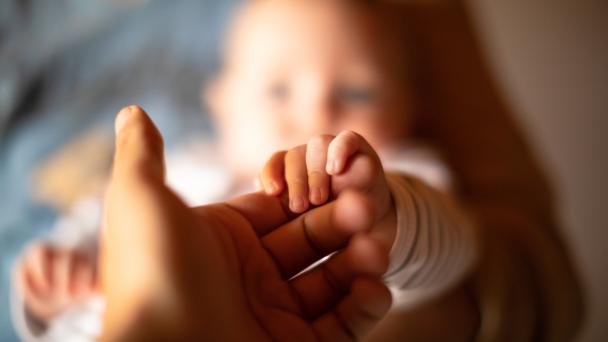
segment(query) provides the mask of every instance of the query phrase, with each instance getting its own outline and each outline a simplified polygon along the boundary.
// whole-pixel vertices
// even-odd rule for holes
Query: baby
[[[407,48],[391,27],[391,17],[383,6],[356,1],[299,0],[281,1],[266,0],[247,3],[237,13],[228,34],[221,71],[204,93],[219,132],[219,160],[213,161],[207,154],[203,163],[199,162],[200,154],[182,151],[168,157],[168,183],[192,204],[218,200],[250,189],[251,180],[257,175],[260,188],[272,196],[288,191],[290,209],[297,214],[330,200],[347,188],[355,188],[366,194],[374,205],[378,224],[371,232],[390,252],[390,266],[385,278],[393,293],[395,310],[411,307],[445,292],[463,278],[473,262],[476,248],[471,225],[449,197],[449,174],[430,148],[409,138],[415,111]],[[46,244],[37,244],[26,252],[18,272],[20,300],[15,311],[20,331],[25,339],[64,339],[68,336],[93,340],[99,332],[100,325],[79,323],[83,315],[69,314],[78,306],[95,318],[102,308],[88,303],[96,291],[95,263],[91,255],[76,247],[60,249]],[[219,189],[217,178],[200,181],[211,174],[222,174]],[[231,177],[227,180],[227,173],[213,173],[220,166],[228,170]],[[201,198],[211,186],[215,186],[213,196]]]

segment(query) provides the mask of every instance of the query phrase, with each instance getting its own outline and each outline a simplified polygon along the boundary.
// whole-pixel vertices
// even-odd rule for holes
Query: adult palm
[[[390,305],[390,294],[379,278],[387,266],[387,253],[373,240],[360,233],[371,227],[371,207],[362,196],[347,192],[334,201],[295,217],[287,210],[283,199],[256,193],[243,196],[224,203],[189,209],[164,183],[162,139],[152,122],[140,108],[132,106],[123,109],[117,118],[117,132],[115,164],[106,202],[106,212],[102,240],[102,285],[108,304],[104,319],[105,339],[192,338],[224,340],[350,340],[363,338],[387,311]],[[302,273],[310,264],[337,250],[328,261]]]

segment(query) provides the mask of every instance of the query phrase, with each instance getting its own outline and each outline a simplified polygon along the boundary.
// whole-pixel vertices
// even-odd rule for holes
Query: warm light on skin
[[[223,68],[218,78],[207,89],[207,98],[215,119],[222,143],[223,154],[234,169],[240,171],[242,177],[255,176],[272,152],[305,143],[312,137],[319,134],[336,134],[344,130],[353,130],[364,136],[376,148],[402,141],[408,131],[411,100],[403,66],[396,64],[406,58],[395,58],[395,50],[390,44],[378,12],[350,2],[338,1],[258,1],[248,4],[237,14],[228,35]]]

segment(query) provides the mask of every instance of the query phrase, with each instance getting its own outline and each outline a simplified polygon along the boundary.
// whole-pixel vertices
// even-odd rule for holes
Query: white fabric
[[[397,230],[395,240],[390,253],[389,269],[385,275],[385,279],[393,295],[393,304],[396,308],[405,309],[416,306],[429,299],[436,298],[457,284],[467,273],[475,261],[477,253],[475,237],[472,224],[450,199],[448,195],[440,193],[419,180],[400,174],[388,174],[388,179],[395,204],[397,208]]]
[[[422,144],[414,146],[397,146],[380,152],[389,185],[397,210],[398,222],[395,240],[391,249],[389,268],[385,275],[385,280],[393,293],[393,308],[406,309],[419,305],[425,301],[439,296],[454,286],[465,276],[476,260],[477,250],[473,224],[451,198],[450,193],[453,187],[451,174],[436,152]]]

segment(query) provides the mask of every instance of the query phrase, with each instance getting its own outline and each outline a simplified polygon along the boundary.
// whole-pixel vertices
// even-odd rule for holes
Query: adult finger
[[[378,278],[385,272],[388,266],[388,252],[375,240],[363,233],[354,237],[345,249],[331,256],[328,261],[322,263],[311,270],[299,275],[290,281],[290,285],[299,298],[303,309],[309,319],[314,319],[331,308],[348,292],[353,281],[357,277],[366,276]]]
[[[357,341],[363,339],[372,329],[386,314],[390,308],[391,304],[391,296],[389,290],[381,281],[367,278],[358,278],[353,281],[349,294],[344,297],[343,300],[336,305],[333,311],[328,312],[313,322],[313,328],[317,334],[321,341]]]
[[[276,229],[262,238],[262,244],[275,260],[283,278],[288,279],[314,262],[335,251],[344,247],[352,236],[371,227],[373,216],[371,205],[362,195],[352,192],[344,192],[338,199],[320,207],[311,210],[291,221]]]
[[[280,196],[271,196],[261,191],[242,195],[224,203],[233,210],[237,211],[241,215],[250,223],[257,236],[261,237],[271,232],[282,225],[298,216],[289,209],[288,198],[287,193]],[[205,206],[194,208],[194,211],[206,211]]]
[[[115,143],[116,147],[113,170],[112,181],[118,181],[129,180],[130,182],[144,180],[150,181],[150,180],[163,182],[164,178],[164,170],[163,141],[159,131],[145,112],[144,110],[137,106],[132,105],[124,108],[118,113],[115,122],[115,128],[116,138]]]
[[[162,137],[152,121],[142,109],[136,106],[129,106],[122,109],[118,114],[115,121],[116,141],[113,170],[104,205],[104,220],[102,224],[99,274],[107,301],[106,319],[110,316],[113,320],[127,303],[133,301],[135,296],[144,295],[142,289],[149,288],[143,284],[151,279],[162,279],[164,270],[158,252],[163,250],[177,234],[167,230],[174,227],[167,223],[180,218],[184,219],[190,212],[186,206],[164,183],[164,162]]]
[[[115,121],[115,151],[112,175],[106,198],[105,211],[102,235],[102,242],[112,242],[117,245],[134,243],[137,238],[137,233],[131,233],[143,229],[149,229],[157,225],[142,226],[142,222],[146,220],[154,221],[157,213],[157,208],[162,208],[161,202],[167,202],[169,198],[177,197],[164,185],[164,162],[162,137],[152,121],[140,107],[134,105],[123,108],[118,114]],[[118,248],[117,254],[127,251],[124,249]],[[107,240],[107,235],[114,235],[114,239]],[[107,248],[109,253],[113,252]]]

